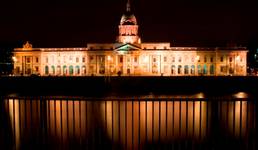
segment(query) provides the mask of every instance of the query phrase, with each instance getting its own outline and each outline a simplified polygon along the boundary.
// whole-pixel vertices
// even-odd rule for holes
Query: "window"
[[[198,65],[198,69],[197,67],[198,71],[198,74],[202,74],[202,70],[201,65]]]
[[[211,65],[210,68],[210,74],[213,75],[214,73],[214,65]]]
[[[80,67],[78,66],[76,66],[75,70],[76,68],[76,74],[79,75],[80,75]]]
[[[83,64],[85,61],[85,57],[83,57],[82,60]]]
[[[120,56],[119,61],[121,63],[123,63],[123,56]]]
[[[164,59],[164,62],[167,62],[167,57],[165,55]]]
[[[73,75],[73,66],[69,66],[69,75]]]
[[[153,62],[156,62],[156,58],[153,58]]]
[[[69,58],[70,62],[72,62],[73,58],[71,55]]]
[[[93,56],[89,56],[90,63],[91,62],[93,62],[94,58]]]
[[[171,70],[171,74],[175,74],[176,73],[175,69],[175,65],[172,65]]]
[[[211,62],[213,62],[213,56],[211,56],[210,61]]]
[[[79,63],[79,59],[80,58],[76,57],[76,63]]]
[[[48,63],[48,57],[46,57],[46,63]]]
[[[104,56],[100,56],[99,59],[99,60],[102,64],[104,61]]]
[[[195,66],[193,64],[191,67],[191,74],[195,74]]]
[[[207,57],[205,55],[204,59],[204,62],[207,62]]]
[[[181,62],[182,60],[182,58],[180,56],[178,62]]]
[[[49,67],[47,66],[45,66],[45,74],[48,75],[49,73]]]
[[[182,66],[180,64],[178,67],[178,74],[181,74],[182,72]]]
[[[137,63],[138,59],[136,55],[134,58],[134,62]]]
[[[172,62],[175,62],[175,57],[172,57]]]
[[[39,71],[39,67],[37,65],[35,68],[36,73],[37,72]]]
[[[232,62],[232,57],[231,58],[230,56],[229,61]]]
[[[205,74],[206,76],[207,72],[207,66],[208,65],[204,64],[203,69],[203,74]]]
[[[30,63],[31,62],[30,57],[27,57],[26,60],[27,63]]]
[[[191,62],[194,62],[195,58],[193,56],[191,59]]]
[[[36,63],[40,62],[39,61],[39,58],[37,56],[36,58]]]
[[[220,72],[223,72],[223,66],[220,67]]]
[[[184,68],[184,74],[189,74],[189,72],[188,65],[185,65]]]
[[[221,62],[223,62],[223,56],[221,56],[220,59]]]
[[[53,66],[51,66],[51,71],[54,76],[55,73],[55,67]]]

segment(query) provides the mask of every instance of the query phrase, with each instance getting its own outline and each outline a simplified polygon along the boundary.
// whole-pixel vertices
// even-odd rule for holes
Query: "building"
[[[57,76],[89,76],[93,75],[100,76],[105,76],[120,75],[124,76],[128,75],[159,76],[197,76],[201,75],[206,76],[223,76],[227,75],[240,76],[246,75],[247,54],[248,50],[244,47],[205,48],[207,47],[174,47],[169,44],[171,43],[143,43],[138,33],[138,27],[136,18],[132,12],[130,6],[129,0],[127,3],[126,11],[122,17],[119,26],[119,34],[115,43],[101,44],[103,43],[89,43],[86,47],[76,48],[33,48],[31,44],[27,43],[23,45],[23,48],[14,48],[14,75],[25,75],[38,74],[42,76],[46,76],[50,75]]]

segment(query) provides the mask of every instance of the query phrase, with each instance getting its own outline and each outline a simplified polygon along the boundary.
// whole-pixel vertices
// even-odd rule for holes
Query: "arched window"
[[[212,65],[214,64],[210,65],[210,74],[213,75],[215,71],[214,65]]]
[[[202,70],[201,65],[198,65],[197,70],[198,68],[198,73],[199,75],[202,74]]]
[[[182,72],[182,66],[180,65],[178,65],[178,74],[181,74]]]
[[[67,75],[67,66],[63,66],[63,75]]]
[[[45,66],[45,74],[48,75],[49,73],[49,67],[47,66]]]
[[[82,75],[86,75],[86,66],[82,66]]]
[[[185,65],[184,68],[184,74],[189,74],[189,70],[188,65]]]
[[[171,68],[171,72],[172,76],[174,74],[176,74],[175,65],[172,65]]]
[[[54,76],[55,74],[55,66],[51,66],[51,72]]]
[[[57,66],[57,75],[61,75],[61,66]]]
[[[69,66],[69,75],[73,75],[74,70],[73,72],[73,66]]]
[[[203,69],[203,74],[205,74],[206,76],[207,72],[207,66],[208,65],[204,64]]]
[[[195,66],[193,64],[191,67],[191,74],[195,74]]]
[[[79,75],[80,75],[80,67],[78,66],[76,66],[76,74]]]

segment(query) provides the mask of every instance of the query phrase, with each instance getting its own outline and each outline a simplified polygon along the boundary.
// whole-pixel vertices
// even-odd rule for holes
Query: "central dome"
[[[120,23],[120,25],[137,25],[137,21],[135,15],[129,12],[126,12],[122,17]]]
[[[120,25],[137,25],[137,21],[135,15],[132,13],[131,12],[130,1],[128,0],[127,2],[126,11],[123,15],[120,22]]]

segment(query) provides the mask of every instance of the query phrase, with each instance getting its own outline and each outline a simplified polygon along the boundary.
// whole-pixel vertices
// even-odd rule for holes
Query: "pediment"
[[[121,45],[115,48],[115,51],[130,51],[141,50],[141,48],[135,45],[128,43],[127,44]]]

